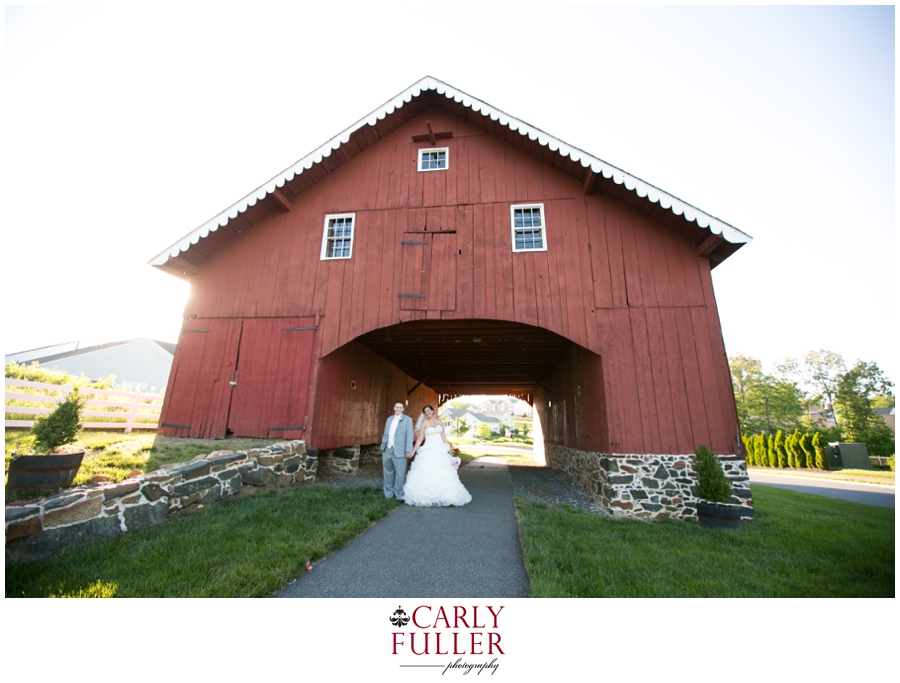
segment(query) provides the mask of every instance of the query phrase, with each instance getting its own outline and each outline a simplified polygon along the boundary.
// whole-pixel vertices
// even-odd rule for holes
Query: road
[[[895,486],[889,486],[837,480],[822,479],[756,472],[751,469],[749,473],[751,484],[769,486],[817,495],[884,507],[895,508]]]

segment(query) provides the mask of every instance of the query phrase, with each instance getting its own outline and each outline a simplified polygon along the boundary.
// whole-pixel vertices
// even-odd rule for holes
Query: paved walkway
[[[750,486],[757,485],[775,487],[805,493],[883,507],[895,508],[895,487],[890,485],[862,483],[833,479],[793,476],[782,474],[770,474],[764,471],[756,471],[749,469]]]
[[[339,551],[322,561],[275,597],[298,598],[372,598],[395,597],[420,598],[475,598],[528,597],[529,584],[523,561],[513,503],[513,487],[508,467],[502,457],[483,457],[460,468],[460,478],[473,497],[472,502],[463,507],[429,508],[402,506]]]

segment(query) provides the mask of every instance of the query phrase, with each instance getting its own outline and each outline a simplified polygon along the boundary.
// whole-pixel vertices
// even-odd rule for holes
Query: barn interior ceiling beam
[[[442,394],[481,394],[532,395],[538,387],[546,388],[543,383],[572,345],[571,341],[546,330],[519,323],[489,320],[422,320],[404,323],[376,330],[359,337],[357,341],[398,367],[411,377]]]

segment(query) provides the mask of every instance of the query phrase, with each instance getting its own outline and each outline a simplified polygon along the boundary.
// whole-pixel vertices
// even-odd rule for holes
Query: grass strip
[[[696,524],[672,520],[648,522],[591,515],[578,510],[536,504],[517,495],[516,506],[524,554],[533,597],[894,597],[894,510],[765,487],[752,488],[756,518],[738,531],[704,529]]]
[[[175,518],[164,524],[146,530],[130,532],[114,538],[72,545],[50,558],[7,564],[5,597],[262,597],[281,590],[302,573],[307,561],[317,561],[339,549],[399,505],[395,500],[386,500],[381,491],[366,488],[352,489],[315,486],[237,497]]]

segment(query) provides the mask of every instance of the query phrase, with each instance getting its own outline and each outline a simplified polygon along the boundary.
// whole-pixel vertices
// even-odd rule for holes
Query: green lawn
[[[649,523],[635,520],[598,517],[570,509],[543,506],[517,497],[516,506],[532,597],[894,597],[894,510],[763,487],[752,487],[756,517],[739,531],[709,530],[698,525],[671,520]]]
[[[701,529],[697,524],[670,520],[654,522],[593,516],[566,506],[550,507],[515,498],[532,597],[894,597],[894,510],[757,486],[753,490],[757,518],[736,532]],[[238,497],[174,518],[164,525],[106,540],[75,545],[50,558],[6,565],[6,596],[231,597],[266,596],[280,590],[302,572],[307,559],[316,562],[347,543],[398,505],[375,490],[311,487]]]
[[[399,505],[395,500],[386,500],[380,491],[362,488],[350,490],[317,486],[237,497],[175,518],[164,524],[108,539],[69,546],[53,557],[7,565],[5,597],[265,597],[285,587],[303,571],[307,561],[315,562],[340,548]]]

